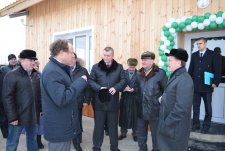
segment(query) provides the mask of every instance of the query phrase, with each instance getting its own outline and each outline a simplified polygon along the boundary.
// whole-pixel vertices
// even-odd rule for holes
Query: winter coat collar
[[[152,70],[149,72],[147,76],[145,75],[144,68],[141,68],[139,71],[142,77],[147,80],[154,76],[156,74],[154,73],[159,71],[159,67],[157,65],[153,64],[152,66]]]
[[[57,65],[61,68],[69,75],[70,75],[70,66],[63,64],[56,60],[55,58],[51,57],[49,58],[50,60],[51,61]]]
[[[116,69],[118,65],[118,63],[113,59],[112,65],[108,68],[107,67],[103,59],[98,63],[98,67],[99,66],[101,70],[105,71],[107,74],[107,75],[111,72],[115,70],[116,70]]]
[[[176,79],[176,77],[185,72],[186,72],[186,68],[185,67],[181,67],[179,68],[172,73],[170,78],[168,82],[166,87],[168,87],[169,84]]]

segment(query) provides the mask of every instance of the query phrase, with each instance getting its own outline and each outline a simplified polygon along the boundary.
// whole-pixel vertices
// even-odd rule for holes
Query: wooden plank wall
[[[45,65],[49,57],[49,46],[53,39],[53,33],[77,29],[89,26],[94,27],[94,45],[95,62],[99,61],[101,57],[101,51],[106,46],[112,46],[115,50],[115,58],[126,67],[126,60],[130,57],[134,57],[140,59],[140,54],[144,51],[149,50],[155,52],[157,56],[158,56],[158,50],[160,39],[161,28],[169,18],[180,18],[184,16],[202,15],[206,12],[214,13],[220,10],[225,11],[225,0],[212,0],[209,6],[204,9],[197,9],[196,0],[46,0],[29,8],[30,15],[27,18],[27,24],[34,26],[27,28],[27,47],[36,50],[41,63],[41,69]],[[155,62],[159,62],[157,57]]]

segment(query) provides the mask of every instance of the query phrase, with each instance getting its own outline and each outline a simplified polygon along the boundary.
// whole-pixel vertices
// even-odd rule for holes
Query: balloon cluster
[[[219,11],[217,13],[213,14],[206,12],[203,16],[199,16],[183,17],[180,19],[176,19],[171,18],[162,28],[161,38],[159,50],[159,66],[166,71],[167,76],[170,76],[170,72],[168,70],[168,66],[167,57],[164,53],[169,53],[170,51],[174,46],[175,45],[174,38],[177,32],[182,32],[180,31],[186,32],[190,31],[209,30],[219,28],[225,28],[225,12]]]

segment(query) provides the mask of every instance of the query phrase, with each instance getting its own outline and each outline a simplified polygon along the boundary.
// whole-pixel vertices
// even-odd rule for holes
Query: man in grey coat
[[[188,146],[188,141],[190,133],[191,117],[191,111],[193,96],[194,91],[192,78],[190,76],[187,72],[185,68],[186,61],[188,60],[188,53],[183,49],[180,48],[176,49],[172,49],[169,54],[165,55],[169,56],[168,65],[169,71],[172,73],[170,78],[164,91],[163,95],[161,99],[160,113],[158,130],[157,137],[158,141],[158,145],[161,151],[186,151]]]
[[[119,151],[118,146],[118,121],[119,99],[119,92],[123,91],[125,87],[126,82],[124,72],[122,65],[118,63],[113,59],[114,55],[114,50],[110,47],[105,47],[103,53],[102,60],[98,63],[93,66],[89,78],[89,84],[91,88],[95,93],[93,105],[94,107],[94,117],[95,123],[93,135],[93,151],[101,151],[101,146],[103,142],[104,134],[104,129],[105,121],[107,121],[108,130],[109,134],[110,142],[110,151]]]

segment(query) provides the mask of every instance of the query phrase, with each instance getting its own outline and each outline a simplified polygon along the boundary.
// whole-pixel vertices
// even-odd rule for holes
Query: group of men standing
[[[7,139],[7,151],[16,150],[20,133],[24,127],[27,133],[27,147],[29,151],[34,151],[38,149],[34,139],[37,117],[36,109],[38,101],[42,100],[42,110],[44,117],[44,136],[48,143],[48,151],[70,151],[71,142],[73,141],[74,146],[78,151],[82,151],[80,144],[82,139],[81,134],[82,130],[81,111],[82,106],[88,105],[92,99],[94,114],[93,151],[101,151],[101,147],[103,142],[105,125],[107,125],[108,132],[110,140],[110,151],[119,151],[118,142],[126,137],[128,129],[132,128],[133,132],[133,139],[138,142],[139,151],[148,151],[147,143],[148,127],[150,127],[152,137],[153,151],[172,151],[176,150],[183,151],[187,150],[191,121],[191,108],[194,97],[194,104],[193,130],[200,128],[199,117],[200,98],[203,97],[207,109],[202,132],[206,134],[210,125],[212,113],[210,109],[212,93],[213,89],[219,84],[219,71],[217,72],[216,56],[210,50],[206,49],[206,44],[204,49],[200,47],[201,42],[206,43],[202,37],[198,41],[199,51],[192,55],[189,71],[190,76],[185,68],[188,57],[186,50],[180,48],[171,50],[167,55],[168,57],[168,70],[172,73],[168,81],[165,71],[161,69],[154,63],[155,55],[153,52],[147,51],[141,54],[141,69],[137,71],[136,67],[138,62],[135,58],[128,59],[128,69],[124,70],[122,65],[117,62],[114,58],[114,50],[110,47],[104,47],[102,54],[102,60],[93,66],[89,76],[86,69],[80,66],[76,61],[77,57],[73,50],[73,45],[66,40],[57,40],[52,43],[50,47],[50,56],[49,61],[44,68],[42,73],[41,82],[33,67],[33,63],[36,58],[36,52],[32,50],[24,50],[19,54],[20,62],[20,67],[6,75],[3,84],[3,104],[8,118],[9,126],[9,135]],[[197,82],[202,81],[204,71],[212,72],[216,77],[211,86],[203,86],[207,89],[198,88]],[[204,51],[204,57],[208,58],[209,62],[201,60],[199,52]],[[121,127],[121,135],[118,137],[118,120]],[[12,105],[16,102],[20,104],[21,100],[23,105]],[[122,92],[121,99],[118,92]],[[211,64],[216,65],[211,68]]]

